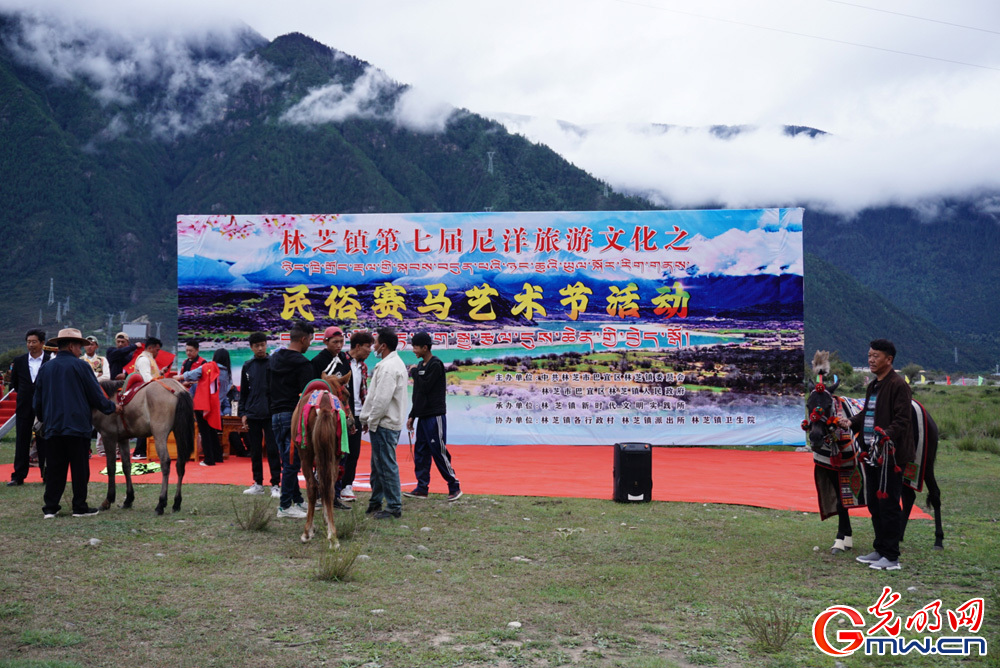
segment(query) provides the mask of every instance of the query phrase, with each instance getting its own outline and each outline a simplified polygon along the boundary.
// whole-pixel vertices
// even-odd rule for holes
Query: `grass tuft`
[[[794,608],[786,603],[777,601],[773,601],[754,605],[744,604],[736,607],[737,618],[750,634],[758,648],[765,653],[776,653],[781,651],[802,625],[800,617]]]
[[[362,514],[359,510],[353,510],[350,512],[339,512],[335,515],[336,521],[336,531],[338,539],[345,540],[352,539],[355,535],[364,536],[372,532],[372,522],[369,516]]]
[[[236,499],[232,499],[232,505],[236,520],[241,529],[248,531],[267,531],[271,520],[275,517],[274,510],[269,497],[255,495],[250,503],[237,503]]]
[[[335,581],[342,582],[347,580],[355,564],[357,558],[364,546],[361,541],[353,541],[348,545],[335,550],[325,549],[320,556],[316,578],[323,581]]]

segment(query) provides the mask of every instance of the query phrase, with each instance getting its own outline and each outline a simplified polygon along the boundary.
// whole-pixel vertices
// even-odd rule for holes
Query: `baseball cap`
[[[121,338],[128,339],[129,339],[129,336],[124,332],[120,332],[115,335],[116,340]]]
[[[92,336],[89,336],[85,337],[87,341],[94,344],[98,344],[99,343],[96,337],[91,335]]]
[[[343,332],[340,327],[334,326],[329,326],[324,332],[324,340],[328,339],[335,335],[343,336]]]

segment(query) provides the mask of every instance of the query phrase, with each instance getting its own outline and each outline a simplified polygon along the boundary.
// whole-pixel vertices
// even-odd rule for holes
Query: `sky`
[[[0,9],[34,8],[55,13],[67,25],[96,25],[130,40],[148,40],[150,35],[206,33],[242,22],[268,39],[297,31],[378,67],[358,91],[318,90],[287,121],[342,118],[344,113],[364,113],[363,95],[390,80],[413,86],[399,117],[409,126],[424,132],[439,131],[453,106],[497,119],[510,130],[547,145],[617,190],[643,193],[665,205],[696,207],[710,204],[731,207],[810,205],[845,212],[892,203],[917,206],[933,215],[945,197],[974,196],[990,211],[1000,207],[1000,146],[1000,4],[993,0],[856,0],[506,0],[500,4],[469,0],[295,0],[283,3],[227,0],[185,0],[137,5],[123,0],[0,0]],[[205,105],[221,104],[232,85],[261,75],[241,61],[218,75],[218,89]],[[783,134],[784,125],[808,126],[829,133],[815,138]],[[750,126],[746,131],[725,140],[708,130],[713,125]]]

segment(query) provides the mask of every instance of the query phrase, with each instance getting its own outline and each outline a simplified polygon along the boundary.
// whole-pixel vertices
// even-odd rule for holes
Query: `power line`
[[[936,61],[945,63],[965,66],[995,71],[1000,71],[1000,67],[996,67],[948,59],[910,52],[815,35],[769,26],[710,16],[682,10],[672,9],[633,0],[614,0],[615,2],[682,15],[713,21],[802,37],[860,48]]]
[[[846,0],[826,0],[829,2],[868,10],[893,15],[954,27],[988,33],[991,34],[1000,35],[1000,31],[998,31],[955,23],[914,15],[869,6],[845,1]]]

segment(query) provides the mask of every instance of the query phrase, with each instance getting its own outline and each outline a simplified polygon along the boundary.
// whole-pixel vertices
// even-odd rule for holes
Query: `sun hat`
[[[51,346],[58,346],[65,342],[76,342],[85,345],[88,343],[87,339],[83,338],[79,329],[73,328],[65,328],[60,330],[57,336],[46,342],[46,345]]]

